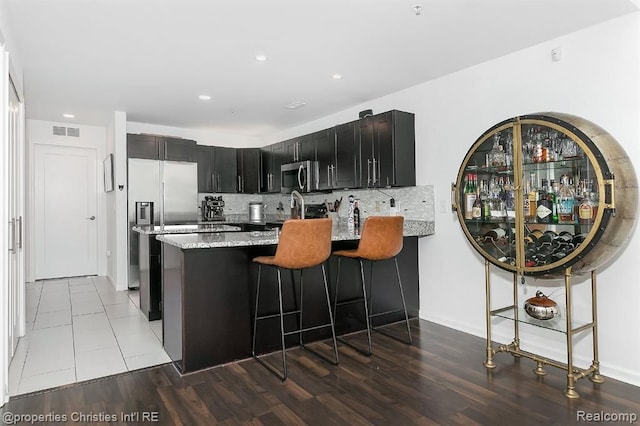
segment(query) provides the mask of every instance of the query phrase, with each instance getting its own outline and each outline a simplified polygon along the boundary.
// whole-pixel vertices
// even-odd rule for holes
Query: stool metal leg
[[[338,293],[339,287],[340,273],[341,257],[338,257],[337,271],[336,284],[334,298],[333,313],[334,319],[336,318],[337,314],[337,309]]]
[[[299,331],[300,329],[299,338],[299,342],[300,346],[304,348],[303,335],[303,283],[304,285],[303,276],[303,270],[300,270],[300,292],[299,313]]]
[[[360,264],[361,278],[365,312],[366,326],[368,345],[368,355],[370,356],[372,353],[371,330],[370,317],[368,305],[368,299],[366,289],[366,285],[362,259],[359,259]]]
[[[407,328],[408,340],[404,340],[398,337],[388,333],[384,331],[380,328],[374,328],[374,330],[386,336],[394,339],[406,344],[411,345],[413,341],[410,329],[410,325],[406,305],[402,284],[399,272],[398,262],[396,257],[394,257],[397,279],[401,297],[402,304],[402,308],[404,312],[405,320]],[[393,312],[399,312],[397,311],[391,311],[380,314],[375,315],[381,315]]]
[[[282,357],[283,369],[283,373],[278,372],[274,367],[255,354],[255,343],[256,327],[258,316],[258,301],[260,281],[260,268],[259,266],[258,285],[256,295],[256,311],[254,319],[254,335],[252,347],[252,354],[255,360],[265,367],[268,370],[283,381],[287,379],[286,346],[285,345],[284,318],[282,296],[282,288],[281,271],[279,267],[277,268],[278,286],[279,309],[279,313],[281,333]]]
[[[261,271],[261,266],[259,263],[258,268],[258,275],[257,282],[256,295],[254,315],[253,329],[252,348],[252,356],[256,359],[255,348],[257,330],[258,310],[258,303],[260,291]]]
[[[334,319],[331,309],[330,299],[328,286],[328,282],[324,262],[322,265],[322,269],[324,285],[328,311],[330,319],[332,335],[334,347],[335,365],[338,365],[339,361],[338,355],[337,342],[335,330],[335,326]]]

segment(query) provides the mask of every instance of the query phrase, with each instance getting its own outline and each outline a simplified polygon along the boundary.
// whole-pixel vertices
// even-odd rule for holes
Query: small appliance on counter
[[[215,197],[211,196],[205,196],[204,200],[201,202],[202,220],[206,222],[219,221],[225,221],[224,213],[224,209],[225,203],[222,198],[222,196]]]
[[[249,214],[250,222],[255,223],[260,223],[264,222],[264,203],[260,202],[253,201],[249,203]]]
[[[305,218],[311,219],[314,218],[324,218],[328,217],[328,214],[326,204],[323,203],[319,204],[309,204],[305,205]]]

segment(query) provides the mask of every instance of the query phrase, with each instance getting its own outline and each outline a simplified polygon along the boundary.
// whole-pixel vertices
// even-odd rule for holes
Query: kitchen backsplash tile
[[[326,201],[331,203],[342,198],[342,204],[338,211],[339,217],[345,219],[348,214],[348,195],[353,195],[358,201],[362,219],[373,215],[389,215],[391,198],[395,198],[398,214],[404,216],[408,220],[422,220],[435,221],[434,190],[433,184],[413,187],[373,189],[336,190],[331,193],[317,193],[303,194],[306,204],[317,204]],[[208,194],[200,193],[198,197],[199,202],[207,195],[222,195],[225,205],[224,210],[225,216],[249,215],[249,203],[253,201],[262,201],[265,205],[265,215],[277,215],[278,202],[282,202],[286,217],[290,212],[290,196],[279,194]]]

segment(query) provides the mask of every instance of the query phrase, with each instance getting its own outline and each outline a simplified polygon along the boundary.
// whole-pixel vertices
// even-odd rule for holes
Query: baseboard
[[[444,317],[420,311],[419,318],[428,321],[485,339],[486,339],[486,330],[484,326],[479,328],[477,324],[471,324],[457,321],[449,317]],[[636,386],[640,386],[640,372],[634,371],[611,364],[604,361],[600,360],[600,371],[603,376],[607,377]],[[563,346],[555,344],[551,345],[547,344],[542,340],[533,340],[527,342],[527,346],[526,350],[559,362],[566,363],[567,359],[566,351]],[[510,343],[513,339],[513,334],[492,327],[492,339],[495,343],[504,344]],[[591,355],[587,356],[576,354],[574,352],[574,365],[589,367],[592,361]]]

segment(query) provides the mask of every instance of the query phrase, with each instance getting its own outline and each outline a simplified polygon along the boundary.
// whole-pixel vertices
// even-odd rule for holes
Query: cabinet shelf
[[[534,318],[527,314],[525,310],[519,307],[509,306],[504,308],[498,309],[491,311],[492,316],[510,320],[516,321],[516,311],[517,313],[517,320],[518,322],[566,334],[567,329],[566,319],[561,311],[551,319],[547,320],[539,320]],[[590,322],[572,320],[572,327],[573,330],[581,329],[588,326]]]

